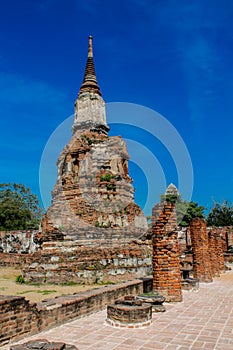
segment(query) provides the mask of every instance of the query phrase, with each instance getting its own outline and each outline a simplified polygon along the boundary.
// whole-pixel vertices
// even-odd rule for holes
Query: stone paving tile
[[[151,349],[156,350],[154,349],[159,350],[164,349],[164,343],[156,342],[157,341],[153,342],[149,342],[142,347],[141,347],[137,349],[143,350],[141,349],[145,350],[143,349],[148,350],[153,350]],[[133,349],[132,347],[131,350]]]
[[[215,278],[213,283],[201,284],[198,292],[192,292],[184,291],[182,303],[166,304],[166,312],[154,314],[152,323],[149,327],[141,329],[124,329],[114,328],[105,324],[106,310],[94,314],[71,322],[50,330],[22,340],[17,343],[23,343],[32,339],[39,339],[44,338],[50,341],[62,341],[77,346],[79,350],[176,350],[233,350],[233,271],[229,271],[217,278]],[[0,348],[2,350],[9,350],[9,345]]]
[[[119,345],[117,346],[113,348],[112,348],[110,349],[116,350],[128,350],[126,349],[131,350],[132,350],[132,346]],[[111,348],[106,348],[106,350],[108,350]]]

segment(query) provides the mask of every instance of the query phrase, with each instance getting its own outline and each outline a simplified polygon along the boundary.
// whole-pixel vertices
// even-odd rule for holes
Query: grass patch
[[[65,282],[60,285],[64,286],[75,286],[78,284],[76,282],[72,281],[68,282]]]
[[[34,293],[32,292],[36,293],[39,293],[43,295],[47,295],[52,293],[56,293],[58,291],[54,290],[25,290],[27,291],[23,291],[16,294],[19,295],[30,293]]]
[[[98,282],[98,284],[103,285],[112,285],[116,284],[116,282],[108,281],[102,281]]]
[[[26,285],[40,287],[42,284],[38,282],[28,282],[26,281],[25,283]]]
[[[17,295],[28,294],[26,293],[37,292],[35,290],[28,290],[24,291],[16,293]]]
[[[47,295],[52,293],[56,293],[58,291],[54,290],[38,290],[35,292],[40,293],[43,295]]]

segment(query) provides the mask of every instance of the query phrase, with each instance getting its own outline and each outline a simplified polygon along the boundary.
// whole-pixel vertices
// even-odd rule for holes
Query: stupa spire
[[[93,43],[92,45],[93,37],[91,36],[89,36],[88,41],[88,57],[93,58]]]
[[[89,36],[88,43],[88,55],[85,69],[84,78],[82,84],[80,88],[79,95],[86,92],[91,92],[99,94],[100,96],[102,95],[97,81],[94,64],[93,53],[92,36]]]
[[[79,132],[81,133],[87,130],[96,131],[100,133],[108,134],[109,128],[107,124],[106,119],[105,103],[102,96],[96,77],[93,57],[92,36],[89,36],[88,45],[88,55],[85,69],[84,78],[79,92],[78,97],[75,102],[74,123],[72,127],[73,133]]]

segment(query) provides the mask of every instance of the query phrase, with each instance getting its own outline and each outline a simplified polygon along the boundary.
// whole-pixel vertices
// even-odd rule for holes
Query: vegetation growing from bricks
[[[105,182],[110,182],[112,178],[113,180],[115,177],[115,176],[109,173],[104,174],[106,175],[101,175],[100,178],[101,183],[102,182],[107,181]]]

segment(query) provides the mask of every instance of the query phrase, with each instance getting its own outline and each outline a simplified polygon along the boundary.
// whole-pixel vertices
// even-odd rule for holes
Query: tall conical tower
[[[75,103],[75,114],[73,128],[73,134],[77,131],[90,130],[94,132],[96,131],[106,134],[108,133],[109,129],[106,122],[106,118],[105,103],[102,97],[99,85],[98,85],[95,71],[93,55],[92,36],[89,36],[88,54],[84,76],[84,78],[78,94],[78,97]]]
[[[106,121],[105,105],[96,77],[93,58],[92,37],[89,37],[88,55],[84,77],[75,105],[75,111],[72,137],[70,141],[61,152],[57,162],[58,172],[57,182],[52,193],[52,203],[45,216],[43,223],[44,240],[62,239],[79,241],[93,245],[94,239],[101,240],[105,243],[110,241],[119,244],[119,239],[127,239],[141,236],[147,229],[147,222],[140,207],[134,201],[134,189],[132,185],[132,180],[128,173],[128,163],[129,157],[125,142],[120,136],[108,137],[109,128]]]

